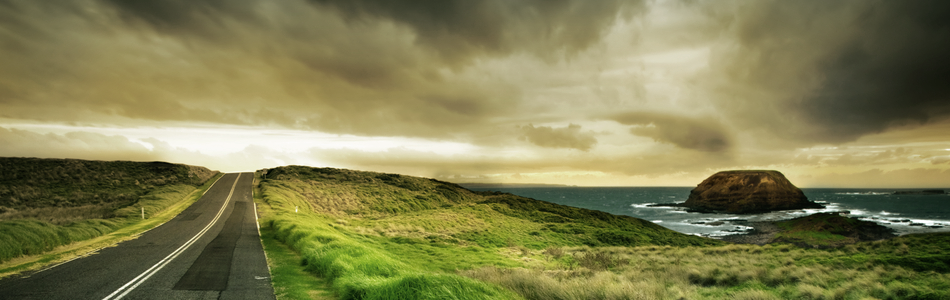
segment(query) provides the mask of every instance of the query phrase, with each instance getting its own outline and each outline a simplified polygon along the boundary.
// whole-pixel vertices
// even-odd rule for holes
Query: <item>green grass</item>
[[[146,217],[151,217],[182,201],[199,186],[206,183],[217,173],[206,168],[160,162],[92,161],[69,159],[49,159],[0,157],[0,218],[0,262],[5,262],[18,257],[41,254],[60,246],[101,236],[140,221],[144,209]]]
[[[108,208],[120,208],[138,201],[141,196],[147,194],[160,187],[179,184],[194,186],[200,185],[217,173],[206,168],[161,162],[97,161],[70,159],[49,159],[0,157],[0,199],[0,221],[21,218],[24,212],[32,218],[57,223],[63,223],[56,219],[56,211],[49,208],[66,208],[96,206],[104,206]],[[51,217],[31,215],[34,210],[51,213]],[[113,216],[105,214],[96,218],[110,218]],[[75,212],[71,212],[63,216],[69,217]],[[107,213],[112,210],[102,210]]]
[[[406,263],[394,257],[392,253],[376,247],[371,242],[338,230],[326,219],[313,215],[301,214],[274,218],[265,222],[265,226],[273,228],[276,238],[301,253],[305,270],[315,273],[329,281],[334,291],[343,299],[505,299],[516,298],[513,294],[494,286],[456,275],[437,272],[427,272],[423,267]]]
[[[304,269],[326,279],[336,294],[345,299],[493,299],[521,298],[509,290],[459,275],[456,271],[487,266],[522,267],[536,263],[536,258],[515,258],[511,249],[518,247],[529,252],[554,245],[587,246],[667,244],[680,246],[725,244],[715,240],[681,234],[639,219],[554,204],[501,193],[476,193],[447,182],[397,175],[323,168],[285,167],[269,170],[260,187],[261,199],[268,207],[261,225],[273,230],[275,237],[299,253],[305,263]]]
[[[343,299],[517,299],[516,295],[499,287],[454,274],[440,271],[433,271],[425,264],[408,263],[395,254],[386,250],[387,246],[399,245],[399,242],[389,242],[353,232],[341,227],[336,220],[325,215],[311,212],[307,209],[310,205],[298,196],[282,197],[288,190],[269,190],[265,180],[263,198],[268,205],[262,212],[262,226],[273,230],[276,238],[301,254],[304,269],[326,280],[336,295]],[[275,286],[290,285],[275,277]],[[305,207],[301,213],[294,213],[294,207]]]
[[[143,195],[140,202],[128,208],[126,213],[120,209],[112,219],[91,219],[73,222],[65,225],[59,225],[37,220],[14,220],[0,222],[0,262],[0,276],[5,276],[19,272],[36,269],[48,264],[69,259],[85,252],[110,245],[161,224],[172,218],[199,199],[203,193],[223,174],[219,173],[197,187],[186,185],[173,185],[156,188],[150,193]],[[141,219],[141,207],[145,207],[147,212],[145,220]]]
[[[290,248],[277,240],[271,227],[263,227],[261,231],[261,239],[266,252],[275,294],[279,300],[288,299],[336,299],[327,282],[321,278],[314,276],[301,268],[302,258]]]
[[[833,248],[861,241],[877,240],[892,237],[892,230],[876,223],[838,215],[837,213],[820,213],[775,223],[783,231],[776,235],[772,242],[781,243],[789,243],[807,247]]]
[[[135,205],[118,210],[115,217],[108,219],[90,219],[73,222],[66,225],[56,225],[48,222],[32,219],[14,220],[0,222],[0,263],[20,256],[41,254],[60,246],[101,236],[112,232],[118,229],[141,221],[141,208],[146,208],[149,217],[184,199],[197,188],[186,185],[173,185],[159,188],[153,192],[142,196],[140,201]]]
[[[266,254],[271,275],[271,281],[275,291],[275,295],[278,300],[293,299],[312,299],[316,300],[331,299],[337,299],[328,282],[322,277],[316,276],[302,268],[303,259],[296,251],[277,239],[272,226],[262,226],[260,230],[262,243]],[[253,197],[258,209],[257,213],[261,219],[268,219],[274,215],[274,210],[263,201],[259,185],[260,179],[260,174],[256,174],[253,185]]]
[[[716,240],[682,234],[641,219],[555,204],[503,193],[474,192],[450,183],[429,179],[397,175],[326,168],[314,168],[291,166],[268,170],[267,179],[262,184],[262,193],[269,204],[269,197],[284,198],[288,207],[300,207],[310,212],[341,220],[346,227],[369,235],[396,236],[407,238],[419,238],[436,242],[487,247],[504,247],[514,244],[540,250],[550,245],[627,246],[660,244],[681,246],[720,245],[725,243]]]
[[[336,296],[345,299],[419,299],[450,298],[464,294],[471,299],[517,298],[536,299],[950,299],[950,254],[950,234],[910,235],[879,242],[860,242],[836,248],[804,248],[790,244],[756,245],[731,245],[718,241],[674,233],[638,219],[557,205],[501,193],[475,193],[447,183],[421,178],[349,170],[286,167],[269,170],[258,191],[265,211],[261,226],[273,231],[273,237],[298,253],[304,263],[293,262],[286,267],[305,270],[326,283]],[[824,241],[835,240],[839,227],[801,229],[795,234]],[[807,223],[833,225],[839,221]],[[306,295],[306,286],[297,295]],[[282,281],[275,276],[275,287]]]

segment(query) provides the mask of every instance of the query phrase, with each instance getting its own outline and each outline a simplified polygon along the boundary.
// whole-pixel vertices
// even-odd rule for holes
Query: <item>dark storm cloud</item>
[[[534,126],[530,124],[519,128],[524,132],[522,138],[534,144],[542,147],[557,148],[567,148],[588,151],[595,145],[597,141],[590,132],[581,132],[581,125],[571,124],[563,128],[556,128],[545,126]]]
[[[335,8],[354,20],[386,19],[410,27],[416,34],[417,42],[430,48],[449,60],[465,60],[473,55],[482,53],[505,54],[521,50],[548,57],[558,54],[568,54],[584,49],[600,39],[618,17],[628,17],[643,10],[645,4],[639,0],[611,0],[595,1],[573,0],[528,0],[520,1],[486,0],[477,1],[459,0],[392,1],[384,0],[310,0],[319,6]]]
[[[683,116],[673,114],[646,112],[631,112],[612,116],[608,118],[625,125],[637,125],[630,129],[632,134],[652,138],[659,142],[672,144],[682,148],[710,152],[724,152],[730,150],[734,144],[730,135],[720,122],[712,118],[699,118]]]
[[[410,1],[352,2],[180,0],[166,1],[80,0],[54,6],[45,1],[11,1],[0,4],[0,101],[0,115],[7,118],[65,122],[102,122],[148,120],[282,126],[361,135],[419,136],[440,138],[475,137],[494,130],[492,121],[518,113],[508,108],[522,101],[520,87],[495,76],[471,76],[464,73],[469,63],[484,58],[502,58],[518,53],[547,58],[564,57],[598,42],[616,21],[644,8],[642,1],[526,1]]]
[[[723,75],[727,82],[717,88],[728,90],[722,97],[720,108],[739,119],[772,126],[771,131],[785,137],[810,142],[848,142],[866,134],[877,133],[896,125],[922,124],[950,117],[950,33],[950,1],[740,1],[733,10],[725,11],[709,8],[723,20],[720,25],[727,30],[726,38],[714,52],[712,66],[717,75]]]
[[[156,1],[116,0],[102,0],[118,9],[122,18],[133,23],[141,21],[150,25],[163,32],[186,34],[192,33],[205,34],[210,37],[216,35],[214,31],[224,29],[224,22],[234,19],[240,19],[244,22],[255,23],[261,21],[255,10],[259,9],[257,1],[239,0],[178,0]]]

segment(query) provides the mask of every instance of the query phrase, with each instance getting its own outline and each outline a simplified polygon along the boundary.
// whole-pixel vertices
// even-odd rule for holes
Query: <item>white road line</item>
[[[72,261],[89,256],[105,248],[112,247],[116,245],[122,241],[98,248],[97,248],[82,254],[80,254],[75,257],[70,259],[44,268],[29,275],[22,277],[23,278],[28,278],[39,273],[49,270]],[[133,234],[132,236],[139,236],[158,227],[163,225],[168,222],[172,220],[171,218],[160,224],[154,226],[141,232]],[[216,179],[202,194],[202,196],[206,194],[223,176]]]
[[[122,298],[156,273],[173,260],[193,244],[217,222],[225,210],[232,196],[237,183],[241,174],[239,173],[234,183],[226,200],[215,217],[206,227],[177,249],[160,261],[147,270],[130,281],[103,299],[104,300],[117,300]]]
[[[263,250],[263,243],[260,229],[259,216],[256,207],[257,207],[257,203],[253,201],[254,199],[254,190],[252,187],[252,195],[251,199],[253,204],[254,204],[255,224],[257,228],[258,236],[262,247],[262,251],[264,254],[265,260],[267,267],[269,275],[273,275],[272,274],[270,266],[270,262],[267,256],[267,252]],[[256,275],[255,278],[257,277]]]

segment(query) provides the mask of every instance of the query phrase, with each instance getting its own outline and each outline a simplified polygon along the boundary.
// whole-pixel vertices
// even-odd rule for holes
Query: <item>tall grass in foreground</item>
[[[373,242],[350,232],[338,229],[330,219],[320,215],[309,213],[294,213],[294,207],[307,205],[299,199],[286,196],[277,191],[267,194],[266,200],[274,214],[266,218],[264,226],[272,228],[276,238],[300,253],[305,269],[323,277],[328,281],[335,292],[343,299],[518,299],[516,295],[499,287],[455,274],[428,271],[418,266],[407,264],[396,258],[390,253],[375,246]]]
[[[513,294],[491,285],[454,274],[442,274],[435,272],[428,272],[394,258],[388,253],[337,230],[325,220],[313,215],[274,217],[265,225],[273,228],[277,238],[299,252],[303,258],[301,262],[307,270],[324,277],[330,282],[334,290],[344,299],[507,299],[516,298]]]
[[[528,268],[509,269],[490,267],[461,271],[462,275],[497,284],[514,291],[527,299],[820,299],[950,299],[950,275],[929,270],[917,271],[875,260],[849,264],[842,263],[830,264],[813,263],[822,259],[851,256],[841,251],[807,250],[788,245],[775,246],[731,245],[730,246],[677,248],[653,247],[568,248],[561,259],[545,256],[547,263]],[[921,237],[913,237],[896,243],[866,243],[859,246],[872,255],[892,252]],[[626,262],[607,269],[590,262],[584,263],[577,259],[593,255]],[[910,254],[922,256],[933,248]]]

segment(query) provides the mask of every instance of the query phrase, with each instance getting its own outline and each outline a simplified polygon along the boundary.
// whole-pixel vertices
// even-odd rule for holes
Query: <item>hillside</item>
[[[206,188],[219,172],[200,167],[160,162],[92,161],[69,159],[53,159],[0,157],[0,262],[28,255],[44,254],[57,247],[102,236],[130,226],[142,227],[156,224],[142,222],[143,214],[148,219],[173,207],[181,208],[189,200],[196,200],[199,195],[194,193],[200,188]],[[22,269],[22,264],[1,271]]]
[[[272,236],[301,254],[304,268],[328,280],[333,291],[344,299],[519,299],[511,290],[464,276],[458,271],[488,267],[518,268],[543,264],[570,265],[591,263],[606,268],[616,265],[613,260],[603,263],[592,258],[601,254],[581,252],[570,255],[545,256],[567,247],[660,245],[684,247],[694,246],[723,245],[721,241],[678,233],[640,219],[554,204],[504,193],[470,191],[454,184],[431,179],[389,174],[338,169],[291,166],[262,170],[259,185],[261,198],[262,234],[266,239]],[[275,290],[282,291],[280,275],[275,275]]]
[[[273,281],[278,299],[307,299],[317,294],[345,299],[838,299],[947,299],[950,295],[950,272],[946,265],[950,234],[902,236],[885,241],[861,242],[838,248],[803,248],[791,244],[739,245],[672,232],[640,219],[563,206],[502,193],[470,191],[451,183],[417,177],[336,169],[292,166],[259,171],[255,197],[261,217],[261,234],[271,262]],[[319,278],[299,278],[305,270]],[[812,226],[799,231],[805,233],[823,229]],[[287,245],[293,254],[270,252],[285,249]]]
[[[0,220],[23,219],[39,219],[58,224],[62,224],[81,219],[112,217],[114,210],[135,203],[142,196],[162,187],[178,185],[199,186],[217,173],[206,168],[162,162],[96,161],[70,159],[53,159],[0,157]]]
[[[550,245],[623,246],[650,245],[670,245],[681,246],[722,244],[715,240],[682,234],[638,218],[614,215],[599,211],[571,207],[499,192],[474,192],[455,184],[431,179],[391,174],[324,168],[288,166],[268,170],[264,187],[266,192],[273,188],[280,189],[306,201],[307,207],[312,211],[343,219],[351,226],[369,234],[382,234],[422,240],[488,247],[503,247],[513,243],[533,248],[541,248]],[[405,224],[406,228],[390,228],[389,223]]]

